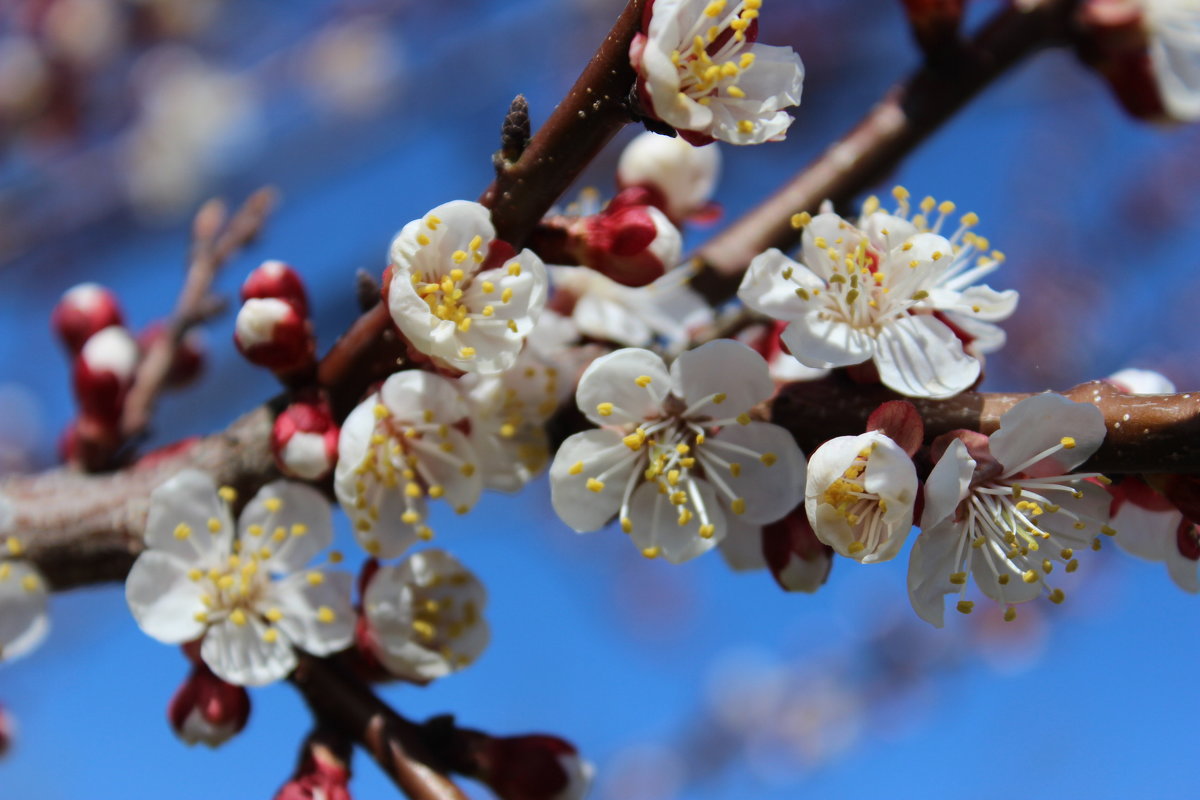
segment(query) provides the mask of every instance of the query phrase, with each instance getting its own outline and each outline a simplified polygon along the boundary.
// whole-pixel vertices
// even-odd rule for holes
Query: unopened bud
[[[578,219],[569,224],[564,248],[571,258],[571,263],[589,267],[617,282],[629,286],[645,286],[678,264],[682,253],[682,239],[679,232],[662,211],[647,203],[644,191],[636,188],[624,190],[599,214]]]
[[[778,584],[786,591],[814,593],[825,583],[831,570],[833,549],[817,538],[809,522],[804,507],[799,507],[777,522],[763,526],[763,554]]]
[[[1176,387],[1172,381],[1160,373],[1150,370],[1127,368],[1114,373],[1103,380],[1127,394],[1170,394],[1176,392]]]
[[[273,298],[250,298],[243,303],[236,320],[234,340],[239,350],[251,363],[271,369],[277,373],[290,373],[310,366],[314,361],[315,345],[310,322],[288,302]]]
[[[75,360],[73,380],[76,399],[83,414],[98,422],[115,425],[121,415],[125,396],[132,383],[139,360],[138,346],[128,331],[114,324],[89,337]]]
[[[67,291],[53,310],[51,320],[54,331],[72,355],[78,355],[89,338],[107,327],[123,325],[123,315],[115,295],[109,289],[94,283],[82,283]]]
[[[184,336],[176,350],[166,381],[167,385],[172,388],[181,388],[189,384],[197,378],[203,370],[206,352],[202,336],[198,330],[194,330]],[[143,352],[148,352],[151,347],[167,333],[164,322],[158,321],[147,326],[138,336],[138,344]]]
[[[349,764],[350,751],[345,742],[331,737],[321,730],[311,734],[305,744],[296,774],[276,793],[275,800],[351,800],[348,785],[351,775]]]
[[[243,729],[249,717],[251,705],[249,695],[243,687],[228,684],[216,676],[202,663],[196,663],[185,681],[170,702],[168,709],[168,719],[177,736],[188,745],[201,743],[214,748],[227,741]]]
[[[490,787],[500,800],[578,800],[586,795],[594,774],[593,766],[581,757],[573,745],[559,737],[537,734],[508,737],[494,737],[474,730],[458,729],[453,734],[456,751],[454,769],[481,781]],[[426,725],[437,731],[442,718],[436,718]]]
[[[652,202],[677,224],[700,215],[710,214],[712,208],[710,202],[720,171],[721,161],[720,151],[716,145],[697,147],[680,138],[645,132],[634,138],[621,154],[617,170],[617,183],[621,188],[640,187],[651,192]]]
[[[249,274],[242,286],[241,295],[243,302],[252,299],[266,299],[271,298],[285,301],[292,305],[300,316],[308,317],[309,309],[306,289],[303,280],[295,270],[285,263],[277,260],[270,260],[264,262]]]
[[[0,759],[3,759],[8,753],[11,750],[15,736],[15,722],[11,715],[6,708],[0,705]]]
[[[277,465],[281,472],[290,477],[313,481],[322,479],[329,474],[336,462],[339,431],[327,402],[323,400],[294,402],[278,415],[275,421],[272,434],[272,451]]]

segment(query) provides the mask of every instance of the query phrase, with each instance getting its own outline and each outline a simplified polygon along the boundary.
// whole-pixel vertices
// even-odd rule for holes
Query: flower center
[[[868,550],[873,550],[878,546],[885,529],[883,518],[887,510],[887,501],[877,494],[867,491],[862,477],[867,469],[870,456],[876,446],[874,442],[858,453],[850,465],[822,494],[821,502],[832,506],[855,530],[860,537],[848,545],[849,553],[855,554]]]
[[[673,50],[670,57],[680,75],[680,95],[707,106],[714,97],[724,97],[740,100],[748,95],[737,85],[742,73],[750,68],[756,59],[753,52],[740,52],[746,39],[746,31],[757,16],[763,0],[745,0],[730,7],[726,0],[712,0],[687,35],[681,37],[681,42],[691,42],[690,46],[682,50]],[[755,122],[743,119],[739,124],[739,130],[748,134],[754,130]]]

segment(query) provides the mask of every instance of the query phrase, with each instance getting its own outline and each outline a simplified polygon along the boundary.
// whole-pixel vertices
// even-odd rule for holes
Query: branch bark
[[[902,161],[981,91],[1035,51],[1067,40],[1077,0],[1044,0],[1026,11],[1013,6],[1001,12],[950,62],[939,61],[937,67],[927,66],[893,89],[847,134],[760,204],[706,243],[696,255],[701,269],[691,282],[714,306],[734,296],[746,267],[755,256],[772,247],[786,250],[797,243],[799,232],[791,227],[790,219],[797,212],[816,213],[824,199],[842,206],[897,168]]]

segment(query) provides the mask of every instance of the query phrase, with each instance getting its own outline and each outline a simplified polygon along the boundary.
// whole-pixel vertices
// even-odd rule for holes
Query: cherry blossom
[[[809,463],[805,496],[805,508],[816,537],[842,555],[864,563],[877,563],[890,560],[899,553],[913,525],[913,510],[918,495],[916,470],[910,457],[896,442],[882,433],[870,432],[855,436],[838,437],[826,442],[813,453]]]
[[[648,22],[631,46],[630,59],[638,74],[637,89],[647,112],[674,127],[692,144],[703,145],[715,139],[742,145],[782,140],[793,120],[783,109],[800,103],[804,73],[800,57],[790,48],[755,44],[761,0],[657,0],[648,6]]]
[[[1200,4],[1194,0],[1139,0],[1144,8],[1144,24],[1149,40],[1149,53],[1151,66],[1158,88],[1162,104],[1169,116],[1177,120],[1190,121],[1200,119]]]
[[[424,683],[461,669],[477,660],[490,640],[489,627],[481,615],[486,602],[486,591],[478,578],[444,550],[430,549],[414,553],[398,565],[380,567],[370,578],[363,592],[363,610],[366,626],[366,643],[382,666],[395,676]]]
[[[295,647],[321,657],[343,649],[352,642],[354,618],[350,603],[351,575],[305,565],[332,541],[331,515],[327,501],[314,488],[280,480],[266,485],[248,502],[235,527],[230,507],[237,494],[229,487],[218,488],[207,473],[187,469],[164,483],[152,494],[145,534],[147,549],[137,559],[126,582],[126,599],[138,624],[148,636],[175,645],[201,639],[200,657],[216,676],[231,684],[250,686],[264,685],[285,677],[296,665]]]
[[[596,360],[581,377],[575,398],[582,413],[602,428],[574,434],[560,448],[550,469],[552,503],[560,518],[577,532],[596,531],[615,516],[644,555],[681,563],[710,549],[725,538],[729,513],[761,525],[781,518],[800,502],[806,459],[787,432],[774,424],[753,421],[748,412],[758,403],[771,397],[774,387],[763,359],[746,346],[731,340],[716,340],[679,356],[669,370],[658,355],[642,349],[623,349]]]
[[[479,458],[467,435],[457,428],[468,420],[468,409],[457,386],[450,380],[422,371],[410,370],[394,374],[376,391],[351,412],[341,429],[334,487],[339,502],[353,523],[356,539],[371,555],[381,558],[395,558],[416,541],[432,539],[433,531],[427,524],[427,499],[443,499],[459,513],[466,513],[478,500],[483,487]]]
[[[1113,535],[1117,532],[1109,526],[1109,497],[1100,484],[1108,480],[1096,473],[1069,473],[1099,448],[1106,434],[1103,416],[1093,404],[1073,402],[1060,395],[1045,393],[1021,401],[1001,417],[999,430],[989,437],[967,431],[951,439],[927,480],[921,528],[909,561],[908,583],[910,599],[919,616],[939,628],[944,623],[943,595],[958,593],[957,610],[968,614],[975,604],[965,598],[968,571],[985,595],[1009,607],[1004,614],[1007,621],[1017,615],[1012,605],[1030,601],[1045,592],[1054,603],[1065,599],[1061,589],[1049,587],[1050,576],[1058,565],[1072,573],[1077,567],[1076,550],[1099,547],[1099,534]]]
[[[11,660],[28,653],[40,644],[48,631],[49,620],[46,608],[48,592],[44,579],[32,564],[19,558],[25,552],[21,540],[13,534],[14,509],[8,499],[0,494],[0,552],[9,557],[0,557],[0,660]]]
[[[387,290],[387,301],[393,320],[414,348],[466,373],[497,374],[511,367],[545,303],[548,281],[542,261],[529,249],[514,254],[512,247],[497,239],[487,208],[475,202],[452,201],[405,225],[389,246],[391,278]]]
[[[980,376],[980,362],[964,349],[963,340],[970,340],[973,352],[988,353],[1003,345],[1003,332],[992,323],[1007,318],[1015,309],[1018,293],[972,285],[999,265],[1004,256],[970,230],[979,220],[972,212],[963,216],[957,229],[947,238],[940,234],[955,206],[926,198],[911,218],[908,192],[899,186],[894,192],[900,206],[891,214],[881,211],[877,198],[867,200],[857,226],[830,212],[796,220],[804,226],[801,263],[773,249],[754,258],[738,292],[742,301],[752,309],[790,323],[781,337],[794,357],[809,367],[830,369],[872,361],[884,385],[906,395],[938,398],[951,396],[971,386]],[[939,216],[929,221],[935,207]]]

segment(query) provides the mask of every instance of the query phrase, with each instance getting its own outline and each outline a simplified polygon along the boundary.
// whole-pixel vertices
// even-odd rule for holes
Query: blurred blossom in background
[[[428,688],[391,687],[385,697],[413,718],[453,711],[463,723],[505,734],[547,729],[571,738],[598,767],[597,797],[612,800],[900,796],[1195,797],[1186,765],[1200,704],[1190,679],[1199,664],[1196,599],[1179,592],[1157,568],[1106,549],[1080,571],[1089,573],[1063,606],[1027,605],[1011,626],[992,608],[930,630],[907,608],[903,556],[876,568],[837,563],[818,595],[784,596],[766,573],[732,575],[715,556],[678,567],[644,560],[617,537],[574,535],[553,515],[544,479],[516,497],[488,496],[469,517],[433,519],[440,539],[489,586],[493,644],[476,666]],[[229,295],[259,260],[276,257],[295,265],[309,283],[323,347],[356,317],[354,270],[381,271],[389,239],[404,222],[446,200],[477,197],[488,182],[500,123],[513,95],[525,93],[537,125],[563,95],[623,5],[617,0],[340,0],[10,0],[0,16],[0,473],[52,464],[58,433],[69,418],[68,369],[50,337],[48,313],[64,289],[88,279],[113,287],[138,328],[168,312],[182,275],[191,212],[210,194],[237,200],[264,182],[280,187],[283,202],[258,243],[221,276]],[[1023,293],[1006,348],[988,361],[985,389],[1061,389],[1130,365],[1161,370],[1184,391],[1200,385],[1195,309],[1200,300],[1200,253],[1193,244],[1200,201],[1200,130],[1138,124],[1121,113],[1103,85],[1065,52],[1042,55],[985,94],[919,151],[891,180],[980,214],[980,231],[1009,256],[994,285]],[[139,635],[116,586],[70,593],[53,599],[55,632],[36,656],[0,668],[0,702],[21,724],[20,738],[0,770],[4,798],[270,796],[290,772],[308,715],[290,687],[256,692],[247,732],[217,752],[185,751],[165,725],[165,705],[187,666],[182,656]],[[716,198],[731,221],[827,145],[918,62],[897,2],[805,0],[767,5],[770,42],[795,46],[808,70],[805,98],[786,143],[723,152],[725,168]],[[270,379],[236,357],[228,316],[210,327],[210,367],[196,387],[161,403],[155,442],[213,430],[275,391]],[[609,195],[617,156],[631,129],[591,167],[584,180]],[[358,797],[384,797],[394,790],[360,757],[353,790]],[[981,20],[1003,3],[975,0],[971,16]],[[712,229],[689,230],[692,246]]]

